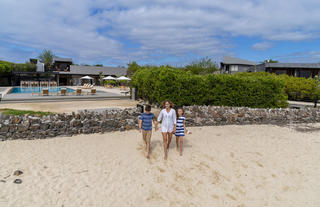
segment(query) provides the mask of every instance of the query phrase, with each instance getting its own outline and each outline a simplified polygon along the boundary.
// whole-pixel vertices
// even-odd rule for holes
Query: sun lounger
[[[42,91],[42,95],[45,96],[45,95],[48,96],[49,94],[49,90],[47,89],[43,89]]]
[[[95,95],[96,93],[96,89],[92,88],[91,91],[91,95]]]
[[[76,95],[81,95],[82,90],[80,89],[76,89]]]
[[[130,90],[125,90],[127,91],[121,91],[121,95],[122,93],[125,97],[125,95],[129,95],[130,94]]]
[[[61,97],[62,95],[66,95],[67,91],[65,88],[62,88],[60,92]]]

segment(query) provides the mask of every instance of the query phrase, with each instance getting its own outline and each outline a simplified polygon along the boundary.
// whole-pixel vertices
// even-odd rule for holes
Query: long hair
[[[166,101],[162,102],[162,107],[165,108],[165,104],[168,102],[170,104],[170,108],[173,108],[174,106],[174,104],[169,100],[164,100]]]
[[[176,110],[176,116],[178,120],[179,117],[178,110],[181,109],[183,113],[182,112],[182,116],[184,116],[184,109],[181,107],[177,107]]]

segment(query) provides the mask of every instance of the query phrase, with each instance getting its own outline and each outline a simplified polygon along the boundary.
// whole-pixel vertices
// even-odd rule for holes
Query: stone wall
[[[34,139],[61,136],[70,136],[78,134],[101,133],[115,131],[123,131],[137,128],[139,112],[135,107],[130,109],[109,109],[102,112],[94,112],[84,111],[79,113],[65,114],[58,114],[39,117],[40,116],[3,116],[0,120],[0,140],[15,139]]]
[[[205,106],[189,106],[184,108],[185,112],[186,122],[188,126],[201,126],[224,125],[234,125],[257,124],[267,124],[282,125],[296,123],[311,123],[320,122],[320,110],[313,108],[292,109],[288,108],[280,109],[257,109],[242,107],[227,107]]]
[[[2,116],[0,119],[0,140],[17,139],[34,139],[61,136],[70,136],[78,134],[101,133],[115,131],[123,131],[133,129],[137,129],[138,125],[138,117],[140,113],[138,108],[130,108],[128,109],[108,109],[104,111],[96,112],[84,111],[79,113],[67,114],[60,114],[38,117],[40,116]],[[200,126],[223,125],[266,124],[270,124],[281,125],[293,123],[307,123],[320,122],[320,113],[319,109],[310,108],[298,109],[258,109],[246,108],[226,107],[204,106],[190,106],[184,107],[187,126]],[[160,109],[152,109],[156,116]]]

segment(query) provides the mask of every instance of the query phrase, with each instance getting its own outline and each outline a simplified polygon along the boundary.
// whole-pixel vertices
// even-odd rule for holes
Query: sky
[[[220,63],[223,56],[232,56],[256,62],[260,62],[266,59],[271,59],[283,62],[320,62],[320,0],[314,0],[172,0],[73,0],[0,0],[0,60],[4,60],[16,62],[24,62],[39,55],[45,49],[51,50],[58,57],[71,57],[76,64],[101,64],[109,66],[125,66],[130,62],[135,61],[142,65],[147,64],[154,65],[169,64],[175,66],[182,66],[204,57],[208,57]]]

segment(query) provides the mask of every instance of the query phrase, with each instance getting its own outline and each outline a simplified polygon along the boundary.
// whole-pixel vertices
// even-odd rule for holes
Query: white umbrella
[[[88,76],[84,76],[84,77],[79,78],[81,79],[94,79],[92,77]]]
[[[131,80],[131,79],[124,76],[120,76],[122,77],[117,78],[117,80]]]
[[[111,76],[106,76],[108,77],[103,78],[103,80],[115,80],[115,78]]]

